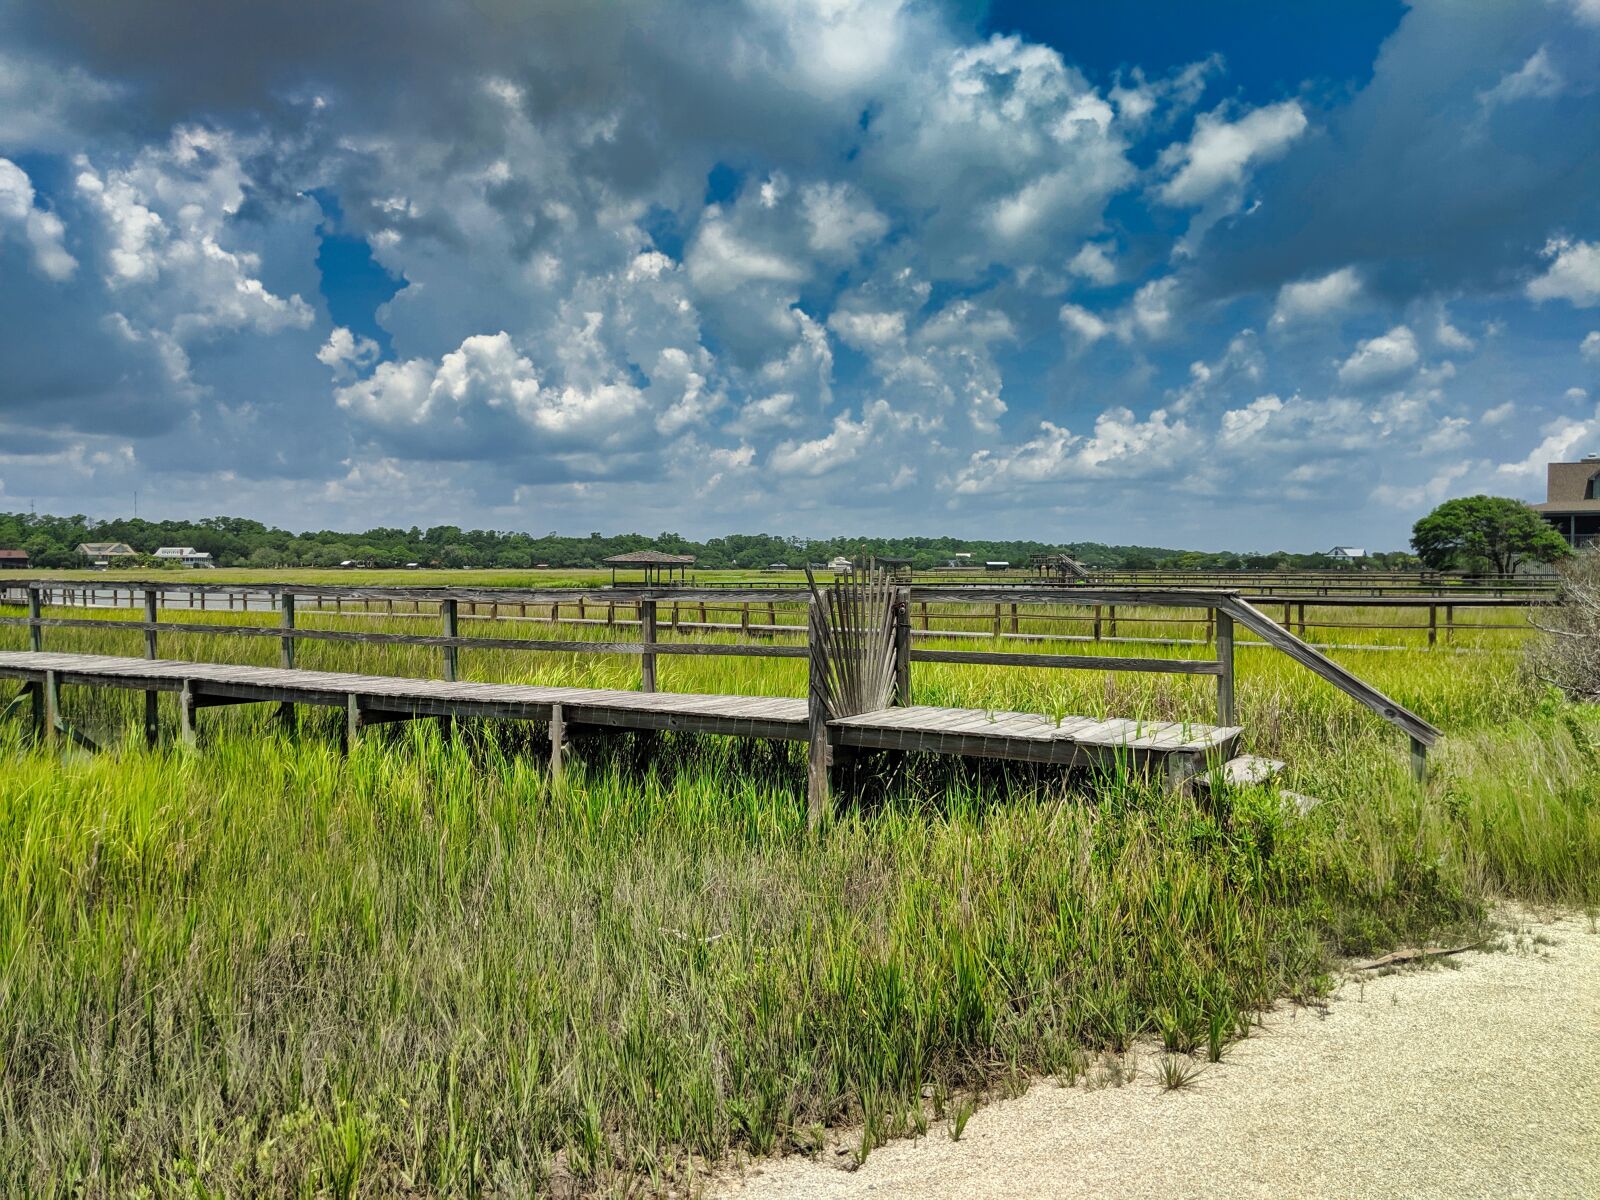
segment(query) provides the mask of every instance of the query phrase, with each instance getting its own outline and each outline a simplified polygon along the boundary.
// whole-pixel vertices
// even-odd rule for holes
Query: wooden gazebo
[[[612,567],[612,586],[617,584],[617,569],[642,569],[644,586],[671,584],[675,570],[680,583],[685,580],[687,568],[695,563],[695,556],[673,554],[651,550],[641,550],[610,556],[603,561]]]

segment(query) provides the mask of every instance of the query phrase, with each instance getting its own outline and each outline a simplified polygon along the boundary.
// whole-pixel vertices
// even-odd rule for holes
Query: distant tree
[[[1564,538],[1536,511],[1521,501],[1508,498],[1478,495],[1446,501],[1413,525],[1412,546],[1425,565],[1441,571],[1453,567],[1474,569],[1485,566],[1500,574],[1512,575],[1525,562],[1553,563],[1572,553]]]

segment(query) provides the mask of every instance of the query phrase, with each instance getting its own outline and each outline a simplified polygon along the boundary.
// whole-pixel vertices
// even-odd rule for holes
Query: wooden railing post
[[[827,816],[831,805],[829,773],[829,755],[823,657],[825,650],[819,624],[826,619],[818,599],[813,596],[808,605],[808,746],[807,801],[808,827],[813,832],[819,830]]]
[[[1234,669],[1234,641],[1233,620],[1230,614],[1212,608],[1210,612],[1215,622],[1215,635],[1216,655],[1219,667],[1217,678],[1218,706],[1218,720],[1220,725],[1231,726],[1235,724]]]
[[[42,652],[42,628],[40,624],[42,609],[40,589],[30,584],[27,589],[27,599],[29,622],[29,640],[30,650],[34,652]]]
[[[286,591],[280,598],[280,628],[286,631],[293,631],[295,627],[295,595]],[[280,667],[284,669],[295,669],[295,637],[285,636],[280,639]]]
[[[154,628],[158,618],[158,594],[155,589],[147,589],[143,592],[144,610],[144,620],[148,627],[144,632],[145,658],[151,660],[158,658],[157,632]],[[151,690],[144,693],[144,729],[147,746],[153,747],[157,744],[159,732],[158,717],[158,692]]]
[[[894,623],[895,687],[894,704],[901,706],[910,705],[911,639],[910,600],[909,588],[899,589],[894,608]]]
[[[1412,771],[1415,779],[1420,783],[1425,782],[1427,777],[1427,745],[1418,738],[1412,737],[1410,741]]]
[[[654,693],[657,689],[657,668],[656,656],[652,648],[657,640],[657,609],[655,600],[642,600],[638,607],[642,630],[641,639],[646,648],[641,657],[641,691]]]
[[[1436,605],[1430,605],[1428,612],[1428,633],[1427,644],[1430,649],[1435,648],[1437,643],[1437,621],[1438,613]]]
[[[453,598],[440,601],[443,637],[454,639],[459,636],[458,601]],[[453,644],[441,647],[444,676],[445,680],[453,682],[457,679],[458,663],[457,647]]]
[[[30,620],[29,633],[29,645],[32,652],[42,651],[42,627],[36,623],[41,619],[42,610],[40,588],[29,584],[26,589],[28,615]],[[44,740],[51,736],[46,729],[46,705],[44,684],[31,688],[31,719],[36,740]]]

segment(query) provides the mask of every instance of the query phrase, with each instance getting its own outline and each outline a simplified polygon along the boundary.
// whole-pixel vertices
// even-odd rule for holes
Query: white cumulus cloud
[[[1241,187],[1252,165],[1281,157],[1309,126],[1299,102],[1291,100],[1253,110],[1234,122],[1227,119],[1223,108],[1198,116],[1189,142],[1172,146],[1162,153],[1161,164],[1171,175],[1157,190],[1162,201],[1175,206],[1200,205],[1227,191]]]
[[[1271,328],[1280,329],[1300,322],[1320,320],[1347,310],[1362,293],[1362,283],[1359,273],[1352,267],[1346,266],[1321,277],[1284,284],[1279,290],[1270,322]]]
[[[1590,307],[1600,302],[1600,242],[1575,241],[1565,238],[1555,238],[1546,243],[1541,255],[1551,263],[1545,272],[1528,283],[1526,293],[1534,302],[1563,299],[1578,307]]]
[[[1382,334],[1360,342],[1354,352],[1340,365],[1338,373],[1341,382],[1354,387],[1393,381],[1413,370],[1421,360],[1415,336],[1409,326],[1399,325]]]
[[[72,276],[79,264],[64,246],[65,227],[56,215],[37,206],[35,189],[29,176],[11,160],[0,157],[0,229],[8,225],[20,233],[31,249],[35,269],[53,281],[64,281]]]

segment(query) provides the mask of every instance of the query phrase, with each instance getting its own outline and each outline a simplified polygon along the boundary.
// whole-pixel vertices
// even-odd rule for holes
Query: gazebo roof
[[[623,566],[684,565],[692,564],[696,561],[694,556],[673,554],[652,550],[640,550],[611,556],[603,560],[608,564]]]

